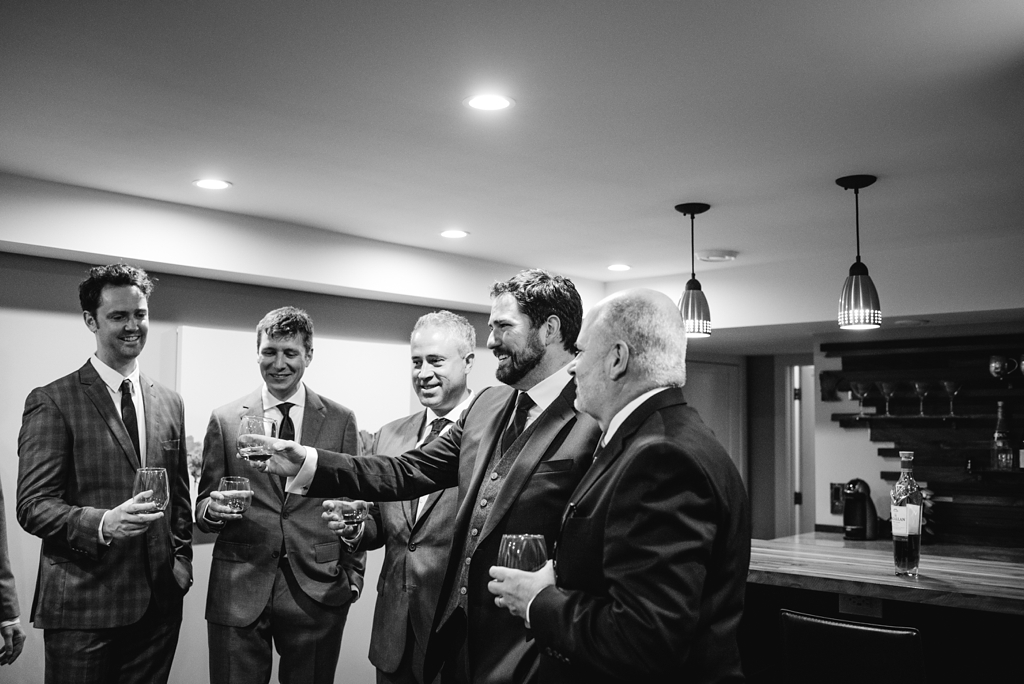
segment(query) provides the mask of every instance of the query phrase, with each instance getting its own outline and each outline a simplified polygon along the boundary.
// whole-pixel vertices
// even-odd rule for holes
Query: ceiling
[[[853,197],[834,184],[837,176],[871,172],[880,180],[860,194],[864,262],[892,250],[1018,235],[1024,222],[1024,4],[1016,0],[793,1],[635,2],[585,0],[558,2],[262,2],[217,0],[199,3],[137,2],[5,2],[0,5],[0,171],[142,197],[274,219],[384,241],[506,263],[536,266],[604,282],[661,277],[689,270],[688,220],[672,209],[680,201],[707,201],[712,210],[697,218],[696,247],[738,250],[736,263],[697,265],[700,272],[830,258],[844,270],[853,259]],[[483,113],[463,106],[464,98],[482,91],[502,91],[517,102],[510,110]],[[209,176],[229,179],[235,187],[220,193],[196,189],[190,181]],[[463,241],[447,241],[437,234],[453,226],[471,232]],[[621,275],[605,270],[616,261],[633,267]]]

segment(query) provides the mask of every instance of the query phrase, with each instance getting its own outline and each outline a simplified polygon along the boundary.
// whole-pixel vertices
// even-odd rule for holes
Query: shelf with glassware
[[[915,451],[915,474],[933,492],[930,522],[938,540],[953,543],[980,543],[1003,546],[1024,546],[1024,471],[1020,466],[1020,448],[1024,431],[1024,377],[1019,368],[1024,350],[1024,334],[821,345],[825,355],[842,358],[842,370],[820,372],[821,401],[857,400],[857,411],[832,413],[831,419],[845,429],[866,430],[869,441],[893,444],[877,450],[884,463],[879,477],[892,483],[898,476],[898,450]],[[999,405],[1004,405],[1005,436],[1013,454],[1000,462],[993,446]]]

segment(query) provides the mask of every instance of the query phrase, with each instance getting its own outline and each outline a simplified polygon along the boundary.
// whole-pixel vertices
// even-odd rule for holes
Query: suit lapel
[[[303,411],[301,441],[304,445],[308,445],[312,446],[318,443],[319,436],[326,416],[326,408],[319,396],[306,387],[306,404]]]
[[[528,429],[532,428],[532,432],[516,458],[494,502],[494,506],[481,533],[481,537],[486,537],[504,516],[517,499],[553,440],[566,424],[577,416],[572,403],[575,396],[575,383],[570,381],[555,400],[536,420]],[[484,464],[485,470],[487,465],[485,460]],[[482,470],[478,475],[483,476]]]
[[[141,459],[148,466],[154,466],[167,467],[167,464],[162,463],[163,459],[162,447],[158,442],[159,417],[154,382],[140,373],[140,382],[143,400],[146,428],[145,458]],[[173,472],[173,466],[167,472]]]
[[[596,449],[594,461],[580,482],[571,498],[573,504],[578,503],[620,456],[623,450],[623,443],[636,432],[652,414],[661,409],[674,404],[685,404],[681,388],[670,388],[654,395],[636,408],[619,428],[606,446]]]
[[[134,471],[140,467],[139,459],[137,454],[121,418],[115,406],[108,389],[90,362],[86,362],[79,374],[81,382],[87,386],[85,392],[110,430],[119,445]]]

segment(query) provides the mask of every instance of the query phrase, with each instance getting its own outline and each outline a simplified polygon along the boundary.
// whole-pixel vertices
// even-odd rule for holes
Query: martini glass
[[[878,385],[880,391],[885,401],[885,416],[891,416],[890,409],[890,400],[895,395],[897,388],[897,383],[891,382],[880,382]]]
[[[963,384],[954,381],[950,381],[942,381],[943,388],[949,399],[950,407],[949,417],[955,416],[954,407],[954,398],[961,389]]]
[[[924,401],[929,394],[931,390],[930,384],[926,382],[915,382],[914,385],[916,393],[920,401],[920,407],[919,416],[925,416]]]
[[[869,394],[871,387],[870,383],[862,382],[851,382],[850,386],[853,394],[858,400],[859,411],[858,418],[865,417],[863,402],[864,398]]]

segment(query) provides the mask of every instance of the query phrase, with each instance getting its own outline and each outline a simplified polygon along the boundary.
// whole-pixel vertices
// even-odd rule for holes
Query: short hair
[[[476,330],[465,317],[446,310],[440,310],[423,315],[417,321],[410,336],[410,341],[417,332],[426,327],[432,327],[444,330],[448,336],[456,340],[459,353],[464,357],[474,351],[476,347]]]
[[[107,286],[136,286],[147,299],[154,289],[156,280],[148,275],[143,269],[122,263],[101,266],[96,266],[89,269],[88,275],[79,285],[79,297],[82,310],[86,311],[95,316],[99,305],[103,289]]]
[[[269,339],[279,339],[300,335],[307,354],[311,351],[314,332],[313,323],[311,318],[306,311],[290,306],[286,306],[271,311],[264,316],[257,326],[257,349],[261,342],[261,335],[265,334]]]
[[[513,296],[522,312],[529,318],[533,327],[538,328],[552,315],[557,316],[561,324],[562,343],[565,350],[575,354],[577,338],[582,324],[582,302],[579,294],[571,280],[560,275],[552,274],[540,269],[528,269],[521,272],[506,281],[495,282],[491,290],[491,297],[495,298],[503,294],[509,294]]]
[[[629,365],[635,372],[640,383],[648,389],[659,387],[681,387],[685,385],[686,375],[685,355],[687,341],[685,323],[677,309],[667,310],[645,298],[626,295],[609,300],[601,313],[601,320],[608,343],[622,340],[629,347]]]

